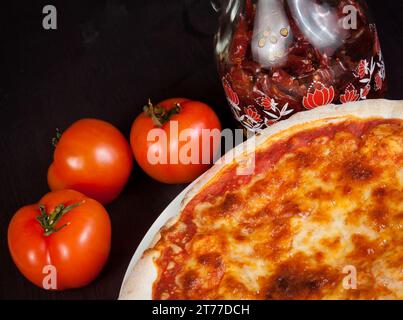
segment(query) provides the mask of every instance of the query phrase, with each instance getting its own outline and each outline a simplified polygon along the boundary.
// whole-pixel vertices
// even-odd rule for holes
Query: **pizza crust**
[[[152,300],[152,295],[153,284],[157,279],[158,275],[158,271],[154,263],[154,259],[156,259],[159,257],[159,253],[155,250],[149,250],[144,253],[142,257],[134,267],[131,271],[130,275],[127,279],[123,285],[119,296],[119,300]]]
[[[403,101],[394,101],[381,99],[379,100],[369,100],[349,103],[342,105],[330,105],[321,107],[308,111],[299,113],[266,129],[256,138],[255,143],[247,142],[239,145],[218,161],[221,164],[216,164],[194,182],[191,188],[187,193],[181,203],[181,209],[176,217],[168,221],[164,228],[168,228],[177,222],[182,211],[186,206],[202,189],[215,182],[220,176],[220,172],[227,166],[234,161],[239,163],[247,160],[250,153],[263,148],[277,141],[286,139],[299,131],[311,129],[329,124],[339,123],[349,119],[368,119],[373,118],[396,119],[403,119]],[[148,300],[152,299],[153,284],[158,279],[158,269],[154,262],[159,256],[159,252],[153,248],[161,237],[159,231],[150,245],[150,249],[146,250],[142,257],[132,269],[120,292],[119,299]],[[226,157],[225,161],[222,160]]]

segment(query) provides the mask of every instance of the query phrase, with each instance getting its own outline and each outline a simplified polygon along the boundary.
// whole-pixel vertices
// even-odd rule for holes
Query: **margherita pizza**
[[[249,152],[241,152],[238,146],[232,161],[214,167],[199,179],[187,195],[175,220],[168,223],[157,236],[156,240],[133,269],[122,289],[120,299],[403,299],[403,103],[384,100],[373,100],[337,106],[328,106],[299,114],[264,131],[258,139],[255,150],[255,169],[252,175],[237,175],[237,167],[251,156]]]

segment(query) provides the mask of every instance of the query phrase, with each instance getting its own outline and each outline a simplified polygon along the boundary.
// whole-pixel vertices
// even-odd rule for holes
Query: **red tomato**
[[[118,197],[128,180],[132,169],[132,156],[129,144],[121,133],[115,127],[108,123],[100,120],[92,119],[83,119],[76,122],[63,132],[60,139],[57,143],[54,155],[54,161],[50,166],[48,170],[48,183],[51,190],[73,189],[83,193],[92,198],[97,200],[103,204],[109,203]]]
[[[45,267],[50,265],[55,268],[57,281],[55,290],[61,290],[85,286],[97,277],[107,260],[110,251],[111,235],[111,226],[108,213],[100,203],[78,192],[71,190],[63,190],[46,194],[37,204],[26,206],[17,211],[10,223],[8,229],[8,244],[13,260],[23,275],[37,286],[43,287],[43,281],[47,274]],[[42,224],[37,218],[44,219]],[[43,217],[52,217],[47,219]]]
[[[214,154],[217,150],[212,143],[212,139],[203,141],[202,136],[202,129],[207,129],[221,131],[221,126],[220,121],[212,109],[207,105],[203,103],[182,98],[174,98],[163,101],[155,107],[150,104],[147,110],[139,115],[135,120],[132,126],[130,137],[130,141],[135,158],[142,169],[151,177],[161,182],[174,184],[191,182],[208,169],[213,159]],[[182,149],[188,142],[179,140],[180,134],[187,129],[193,129],[192,138],[198,141],[198,151],[200,156],[198,163],[188,163],[181,161],[180,153]],[[165,154],[169,163],[151,163],[149,159],[149,153],[158,154]],[[162,134],[166,134],[167,140],[159,139],[148,139],[148,135],[151,129],[160,130]],[[207,151],[209,150],[209,164],[203,164],[202,159],[202,153]],[[171,131],[174,121],[178,126],[178,136],[171,135]],[[179,155],[177,163],[170,157],[174,155]]]

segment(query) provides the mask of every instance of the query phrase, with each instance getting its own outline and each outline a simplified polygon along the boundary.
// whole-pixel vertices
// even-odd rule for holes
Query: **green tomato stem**
[[[181,106],[179,103],[175,103],[172,108],[168,110],[158,105],[154,106],[151,101],[149,98],[148,105],[144,106],[143,110],[151,118],[155,126],[161,127],[170,120],[173,115],[178,114],[179,114],[181,110]]]
[[[40,224],[44,230],[44,236],[48,236],[55,232],[57,232],[69,225],[71,223],[67,223],[58,228],[56,226],[59,220],[68,212],[82,204],[85,201],[81,201],[83,202],[76,203],[66,207],[64,204],[60,204],[49,214],[47,214],[46,210],[44,205],[39,205],[40,215],[36,217],[37,220]]]

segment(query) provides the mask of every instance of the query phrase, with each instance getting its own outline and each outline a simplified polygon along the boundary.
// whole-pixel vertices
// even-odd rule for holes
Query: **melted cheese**
[[[395,124],[379,124],[360,137],[344,130],[331,136],[319,136],[297,149],[283,155],[278,162],[263,173],[257,174],[242,188],[225,192],[211,200],[198,203],[192,212],[192,224],[196,229],[194,235],[187,239],[184,252],[165,251],[163,257],[169,264],[159,261],[161,267],[159,280],[154,285],[154,297],[173,299],[373,299],[390,298],[403,299],[403,126]],[[164,251],[188,226],[180,220],[177,225],[166,231],[157,247]],[[342,272],[346,266],[353,266],[357,273],[357,289],[351,289],[343,287],[343,281],[347,275]],[[166,270],[166,264],[176,272]]]

